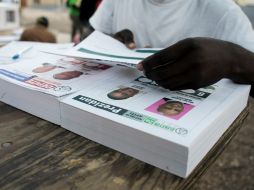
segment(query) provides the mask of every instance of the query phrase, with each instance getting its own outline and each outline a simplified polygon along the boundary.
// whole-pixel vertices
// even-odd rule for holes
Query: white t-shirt
[[[250,22],[246,16],[241,10],[239,6],[235,4],[232,0],[104,0],[90,20],[91,25],[97,30],[109,34],[113,34],[124,29],[129,29],[134,33],[135,41],[138,47],[151,46],[155,48],[165,48],[183,39],[191,37],[209,37],[233,42],[243,46],[248,49],[252,50],[254,53],[254,33]]]

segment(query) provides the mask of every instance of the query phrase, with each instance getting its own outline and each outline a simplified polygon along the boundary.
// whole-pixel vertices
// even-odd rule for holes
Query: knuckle
[[[113,37],[114,38],[120,41],[122,41],[122,37],[120,32],[118,32],[114,34]]]
[[[121,32],[121,36],[122,36],[125,42],[126,43],[130,43],[134,41],[134,36],[132,32],[130,30],[126,29]]]
[[[186,40],[185,38],[185,43],[186,43],[191,47],[195,49],[197,49],[201,47],[201,46],[199,38],[187,38]]]
[[[123,33],[121,34],[129,35],[133,35],[133,34],[129,29],[125,29],[119,32]]]
[[[182,41],[184,42],[190,45],[190,46],[194,46],[196,42],[195,42],[194,38],[187,38],[184,40]]]

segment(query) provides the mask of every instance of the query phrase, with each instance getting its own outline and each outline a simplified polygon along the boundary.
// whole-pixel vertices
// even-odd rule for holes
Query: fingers
[[[193,53],[186,53],[185,56],[182,57],[175,61],[172,61],[171,63],[158,66],[159,67],[154,67],[154,69],[152,70],[144,70],[144,74],[150,79],[156,81],[164,80],[168,78],[171,78],[177,75],[183,75],[186,73],[190,73],[199,72],[198,65],[195,59],[192,59],[193,55]]]
[[[154,69],[150,71],[146,71],[146,69],[144,72],[147,77],[152,80],[157,81],[166,80],[164,79],[175,77],[173,76],[179,75],[188,71],[189,69],[189,63],[186,61],[176,61],[176,62],[166,65],[161,66]]]
[[[193,39],[186,39],[181,41],[180,41],[177,43],[165,49],[164,49],[157,53],[150,56],[141,62],[137,67],[140,70],[144,70],[147,72],[148,72],[154,69],[162,66],[169,65],[184,57],[186,53],[191,50],[195,42]]]
[[[199,88],[202,82],[204,82],[200,77],[199,70],[196,66],[195,62],[193,62],[189,60],[189,56],[186,56],[185,58],[170,65],[158,68],[148,72],[145,71],[145,75],[150,79],[154,81],[159,85],[167,89],[172,90],[195,89]]]
[[[117,32],[114,36],[114,38],[125,44],[129,49],[133,49],[136,48],[136,45],[134,41],[134,36],[132,32],[130,30],[126,29],[124,30],[123,30],[119,32]]]
[[[155,80],[155,81],[158,85],[170,90],[175,90],[194,89],[198,89],[202,87],[211,85],[218,81],[219,79],[214,78],[214,80],[204,80],[201,76],[196,73],[191,71],[192,70],[187,70],[187,71],[180,73],[176,75],[165,78],[161,80]]]
[[[197,88],[196,84],[192,82],[193,76],[191,73],[187,72],[183,72],[183,73],[161,80],[156,81],[156,83],[164,88],[171,90],[177,90],[190,89]]]

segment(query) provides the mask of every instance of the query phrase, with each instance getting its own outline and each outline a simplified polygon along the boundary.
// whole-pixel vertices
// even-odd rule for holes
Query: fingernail
[[[133,49],[136,48],[136,44],[134,43],[130,43],[127,45],[129,49]]]
[[[142,63],[140,63],[137,65],[137,69],[141,71],[145,70],[143,68],[143,67]]]

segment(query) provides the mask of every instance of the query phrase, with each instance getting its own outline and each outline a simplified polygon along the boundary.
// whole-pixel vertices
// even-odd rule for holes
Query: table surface
[[[141,190],[188,190],[196,181],[216,159],[239,130],[243,121],[246,117],[248,113],[248,108],[246,108],[214,147],[195,170],[187,179],[183,179],[140,161],[96,143],[68,131],[58,126],[24,112],[0,102],[0,185],[1,189],[53,189],[51,190],[59,189],[63,190],[67,189],[112,190]]]

